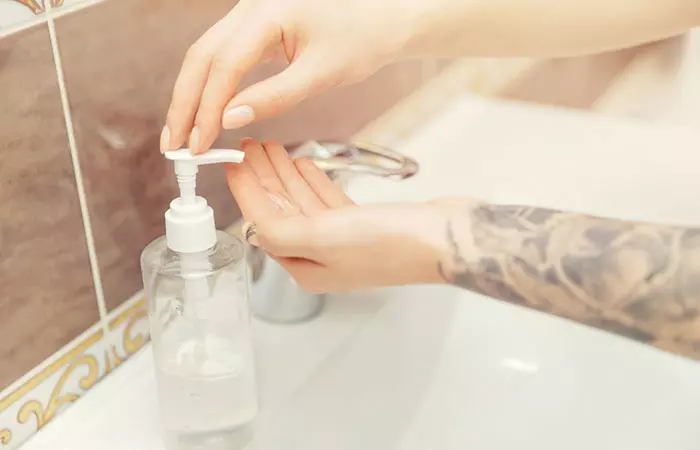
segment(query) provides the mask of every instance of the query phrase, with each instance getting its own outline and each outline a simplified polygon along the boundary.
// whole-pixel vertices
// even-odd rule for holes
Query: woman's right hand
[[[410,5],[422,3],[409,0],[241,0],[228,14],[206,32],[188,51],[175,86],[166,124],[161,137],[161,151],[179,148],[188,141],[192,153],[200,153],[209,149],[223,128],[230,129],[242,127],[254,121],[280,114],[313,94],[331,88],[361,81],[402,54],[416,28],[414,23],[419,15]],[[289,64],[283,71],[238,92],[240,81],[256,64],[275,58],[281,58]]]

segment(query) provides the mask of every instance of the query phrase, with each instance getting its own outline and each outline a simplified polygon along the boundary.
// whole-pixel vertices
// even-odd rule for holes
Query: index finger
[[[273,201],[268,192],[262,185],[259,179],[246,161],[239,164],[226,164],[226,174],[229,187],[242,213],[245,220],[254,223],[266,218],[277,217],[282,217],[283,213],[275,202]]]
[[[207,80],[213,58],[221,42],[225,38],[228,15],[214,25],[188,49],[173,89],[171,102],[167,113],[164,140],[161,144],[161,151],[176,149],[185,143],[192,127],[199,102]]]
[[[274,43],[280,39],[279,29],[266,22],[251,20],[241,26],[219,46],[217,53],[212,58],[206,83],[201,94],[194,121],[194,129],[190,143],[190,147],[193,153],[200,153],[208,150],[221,131],[224,107],[232,98],[245,75],[260,62],[265,53]],[[241,127],[254,120],[254,112],[250,107],[244,105],[233,113]]]

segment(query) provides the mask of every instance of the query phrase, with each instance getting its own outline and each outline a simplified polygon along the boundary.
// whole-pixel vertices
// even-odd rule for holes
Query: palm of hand
[[[260,245],[302,284],[307,284],[310,290],[316,290],[313,286],[324,266],[322,258],[318,258],[314,250],[317,246],[315,241],[319,236],[313,236],[314,218],[339,209],[355,206],[354,202],[311,161],[303,159],[292,161],[284,147],[275,142],[260,143],[251,139],[244,139],[240,144],[246,155],[244,163],[227,165],[227,177],[230,188],[247,222],[255,224],[258,233],[251,240],[253,244]]]
[[[292,161],[285,149],[278,143],[268,142],[262,145],[250,138],[241,143],[246,155],[244,163],[227,166],[228,182],[246,220],[256,226],[255,244],[260,246],[286,269],[305,290],[312,292],[336,292],[383,286],[438,282],[437,261],[441,253],[441,239],[434,240],[436,230],[445,227],[440,207],[432,204],[357,205],[312,162],[304,159]]]

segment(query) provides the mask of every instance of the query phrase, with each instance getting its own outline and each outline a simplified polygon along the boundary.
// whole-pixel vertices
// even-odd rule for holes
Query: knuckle
[[[334,72],[327,76],[324,82],[321,87],[327,89],[334,89],[339,88],[343,86],[345,82],[345,77],[339,72]]]
[[[197,112],[196,121],[206,121],[210,120],[212,115],[215,114],[216,103],[215,100],[210,98],[210,96],[202,96],[199,102]]]
[[[211,71],[218,74],[227,74],[233,71],[235,64],[234,60],[227,54],[223,52],[220,52],[213,56],[212,60]]]
[[[207,58],[210,56],[211,52],[207,50],[207,46],[199,41],[189,47],[185,55],[185,62],[190,63],[197,62]]]
[[[279,88],[273,88],[268,91],[265,96],[266,97],[266,101],[273,105],[280,105],[288,103],[290,99],[288,93]]]
[[[281,143],[280,145],[279,141],[272,139],[265,139],[262,144],[263,144],[263,147],[268,148],[276,148],[281,146]]]
[[[199,138],[201,139],[203,133],[207,133],[214,128],[213,122],[216,121],[212,118],[213,114],[209,110],[206,104],[201,104],[195,118],[194,123],[198,130],[200,134]]]
[[[188,108],[181,104],[173,102],[166,116],[166,123],[169,128],[171,133],[180,133],[187,125],[189,119],[191,122],[192,116],[188,112]]]
[[[175,85],[172,90],[171,99],[171,103],[168,110],[167,115],[169,118],[179,114],[182,110],[186,108],[187,101],[189,97],[182,87],[183,86]]]
[[[308,173],[314,171],[320,171],[320,170],[314,161],[308,157],[299,157],[294,160],[294,164],[301,173]]]

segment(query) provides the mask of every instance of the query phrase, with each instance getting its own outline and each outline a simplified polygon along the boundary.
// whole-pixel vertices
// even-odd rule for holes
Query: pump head
[[[170,209],[165,213],[166,229],[166,241],[169,248],[174,251],[181,253],[193,253],[205,251],[216,244],[216,232],[213,211],[204,198],[195,195],[196,177],[199,165],[223,163],[241,163],[244,158],[244,153],[238,150],[226,149],[213,149],[199,155],[192,155],[188,148],[173,151],[169,151],[164,154],[167,159],[174,161],[174,168],[181,195],[170,203]]]

